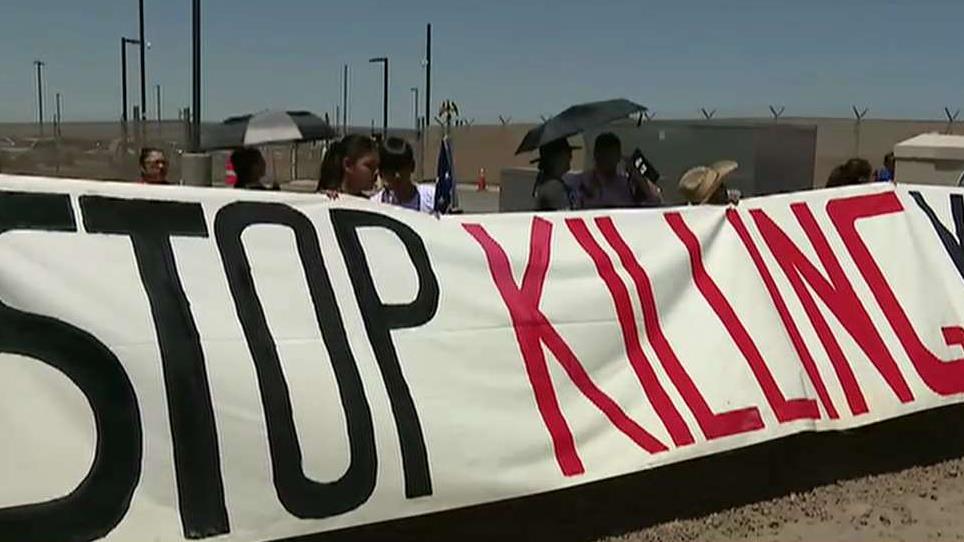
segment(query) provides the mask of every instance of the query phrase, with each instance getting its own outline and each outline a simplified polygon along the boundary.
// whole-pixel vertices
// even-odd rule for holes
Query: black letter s
[[[106,346],[87,332],[55,318],[19,311],[0,302],[0,352],[20,355],[34,359],[56,369],[68,377],[85,396],[93,412],[97,434],[94,459],[90,470],[82,483],[67,496],[49,501],[0,509],[0,531],[4,540],[23,542],[84,542],[103,538],[114,529],[127,513],[140,476],[142,455],[142,430],[138,405],[133,387],[119,360]],[[0,192],[0,234],[14,230],[77,231],[68,195]]]

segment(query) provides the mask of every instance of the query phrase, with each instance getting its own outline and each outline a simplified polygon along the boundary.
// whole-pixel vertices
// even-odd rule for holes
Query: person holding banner
[[[414,150],[408,142],[398,137],[389,137],[380,145],[379,154],[379,173],[383,186],[371,199],[376,202],[399,206],[412,210],[431,214],[435,212],[435,191],[434,186],[425,184],[415,184],[412,179],[415,168]]]
[[[533,192],[534,204],[534,211],[549,211],[570,210],[574,208],[573,195],[572,191],[562,178],[571,169],[572,151],[579,148],[570,145],[567,139],[559,139],[543,145],[539,149],[539,157],[532,162],[538,164],[538,172]]]
[[[661,205],[663,201],[659,187],[647,176],[646,171],[640,171],[631,164],[632,159],[624,159],[622,152],[622,142],[614,133],[606,132],[596,138],[593,149],[594,168],[579,174],[567,175],[565,180],[575,197],[575,206],[580,209],[595,209],[649,207]],[[637,150],[638,156],[642,156],[641,152]],[[645,163],[645,158],[640,159]]]
[[[168,161],[163,151],[157,148],[146,147],[141,150],[139,157],[140,173],[139,183],[144,184],[153,184],[164,185],[169,184],[167,179],[168,169]]]
[[[379,166],[379,154],[377,145],[371,137],[355,134],[344,137],[330,146],[322,162],[318,186],[316,191],[329,193],[333,191],[354,196],[365,197],[365,193],[371,190],[374,186]]]
[[[233,165],[236,176],[236,181],[234,187],[238,189],[261,190],[268,189],[262,183],[262,179],[266,173],[266,163],[262,155],[257,149],[251,148],[239,148],[232,153],[230,157],[230,163]]]

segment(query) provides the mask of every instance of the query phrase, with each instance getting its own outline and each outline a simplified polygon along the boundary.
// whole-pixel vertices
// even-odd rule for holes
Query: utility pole
[[[32,63],[36,66],[37,76],[38,112],[39,131],[42,138],[44,134],[44,111],[43,88],[43,67],[45,66],[45,62],[41,60],[36,60]]]

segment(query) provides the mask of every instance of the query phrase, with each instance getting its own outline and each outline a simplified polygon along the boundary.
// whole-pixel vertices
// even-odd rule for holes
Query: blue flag
[[[441,141],[439,152],[437,167],[437,177],[435,195],[435,212],[442,214],[449,213],[453,208],[455,204],[455,196],[456,184],[454,176],[454,166],[451,147],[448,137]]]

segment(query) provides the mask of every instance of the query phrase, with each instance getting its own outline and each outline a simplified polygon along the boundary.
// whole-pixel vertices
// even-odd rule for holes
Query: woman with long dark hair
[[[238,189],[259,190],[265,190],[268,188],[263,185],[261,181],[266,172],[266,163],[261,153],[257,149],[251,148],[240,148],[231,153],[230,160],[233,165],[236,177],[234,188]]]
[[[538,169],[537,177],[533,193],[535,210],[542,211],[571,210],[574,206],[570,187],[563,181],[563,175],[571,169],[572,152],[577,147],[572,147],[565,138],[545,144],[539,148]]]
[[[329,192],[334,191],[348,195],[363,197],[365,192],[371,190],[374,186],[379,166],[379,155],[378,148],[374,140],[368,136],[358,135],[348,135],[338,141],[332,143],[326,153],[321,165],[320,177],[317,192]]]

